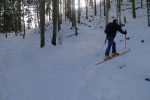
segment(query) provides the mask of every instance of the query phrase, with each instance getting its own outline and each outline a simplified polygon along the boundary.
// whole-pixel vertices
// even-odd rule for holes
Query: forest
[[[150,100],[150,32],[150,0],[0,0],[0,100]],[[104,31],[107,23],[111,22],[116,18],[122,28],[122,29],[127,31],[127,34],[122,34],[118,31],[115,38],[116,46],[116,51],[121,54],[125,52],[125,54],[118,56],[99,64],[96,64],[104,60],[106,50],[108,45],[108,41],[105,42],[106,38],[106,35]],[[112,48],[109,55],[112,56]]]
[[[125,2],[124,4],[121,2],[125,1],[125,0],[1,0],[0,3],[0,33],[3,36],[7,37],[9,32],[9,34],[15,34],[17,37],[20,32],[23,38],[25,38],[26,30],[30,30],[36,27],[39,27],[40,37],[40,47],[44,47],[45,43],[45,26],[49,24],[53,24],[53,35],[51,39],[51,43],[55,46],[57,41],[58,34],[57,34],[61,29],[61,24],[65,21],[70,21],[72,24],[72,26],[67,26],[71,29],[75,31],[75,36],[79,35],[78,30],[78,24],[81,24],[81,17],[84,12],[85,16],[85,20],[86,18],[88,21],[89,16],[88,12],[91,8],[93,11],[93,15],[91,16],[99,16],[100,19],[104,18],[105,20],[105,24],[107,24],[109,20],[109,11],[111,8],[111,3],[115,2],[116,9],[116,16],[120,24],[124,23],[126,20],[126,16],[122,16],[122,11],[127,9],[132,9],[132,13],[131,13],[134,19],[136,19],[136,10],[139,9],[143,9],[143,5],[146,4],[146,1],[140,0],[127,0],[125,5]],[[123,5],[126,6],[126,9],[121,8]],[[130,7],[129,4],[133,4]],[[139,5],[140,3],[140,7],[135,5]]]

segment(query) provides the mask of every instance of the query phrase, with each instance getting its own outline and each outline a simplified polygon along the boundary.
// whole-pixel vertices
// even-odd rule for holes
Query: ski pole
[[[126,50],[126,33],[125,35],[125,52]]]
[[[99,51],[100,53],[102,51],[107,41],[107,36],[103,45],[102,45]],[[99,53],[98,56],[100,55]]]

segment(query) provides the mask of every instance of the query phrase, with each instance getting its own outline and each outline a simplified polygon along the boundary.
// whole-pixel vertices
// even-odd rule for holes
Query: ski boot
[[[117,55],[121,55],[119,53],[115,52],[113,52],[111,56],[114,57],[119,56]]]
[[[106,55],[104,59],[104,60],[108,60],[112,58],[112,57]]]

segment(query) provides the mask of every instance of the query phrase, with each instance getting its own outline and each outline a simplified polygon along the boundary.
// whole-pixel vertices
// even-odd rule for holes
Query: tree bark
[[[41,38],[41,42],[40,46],[41,48],[44,47],[45,43],[45,0],[40,0],[40,8],[39,6],[40,10],[40,32]]]
[[[58,19],[58,12],[57,7],[58,9],[57,5],[58,7],[58,0],[53,0],[53,30],[52,43],[55,47],[56,45],[57,29]]]
[[[135,5],[135,0],[132,0],[132,7],[133,17],[135,20],[136,16]]]

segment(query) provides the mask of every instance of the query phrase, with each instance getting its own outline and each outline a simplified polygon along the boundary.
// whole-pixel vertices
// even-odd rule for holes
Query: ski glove
[[[125,30],[124,34],[127,34],[127,31]]]

